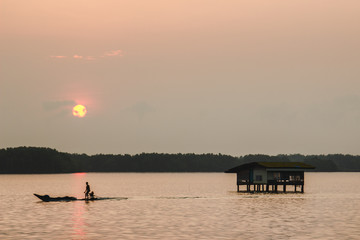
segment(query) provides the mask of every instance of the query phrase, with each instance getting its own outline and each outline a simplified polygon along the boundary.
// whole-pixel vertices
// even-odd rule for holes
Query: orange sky
[[[317,154],[322,153],[344,153],[359,154],[360,126],[359,64],[360,48],[360,1],[313,1],[308,0],[282,1],[198,1],[128,1],[106,0],[102,1],[0,0],[0,112],[1,116],[0,147],[29,146],[53,147],[63,151],[85,153],[192,152],[198,153],[209,152],[239,155],[254,153],[276,154],[283,153]],[[84,103],[88,111],[86,117],[79,119],[72,116],[72,106]]]

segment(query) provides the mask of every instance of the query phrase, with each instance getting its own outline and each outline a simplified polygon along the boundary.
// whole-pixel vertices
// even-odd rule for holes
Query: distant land
[[[304,162],[312,165],[317,168],[312,171],[323,172],[334,172],[338,171],[349,172],[360,172],[360,156],[338,154],[320,155],[303,155],[299,154],[270,156],[258,154],[236,157],[228,155],[218,154],[196,154],[190,153],[184,154],[180,153],[176,154],[156,153],[143,153],[134,155],[124,154],[125,155],[101,154],[93,155],[68,153],[60,152],[54,149],[37,147],[19,147],[13,148],[0,149],[0,174],[27,174],[50,173],[98,172],[221,172],[238,165],[255,161],[281,161]]]

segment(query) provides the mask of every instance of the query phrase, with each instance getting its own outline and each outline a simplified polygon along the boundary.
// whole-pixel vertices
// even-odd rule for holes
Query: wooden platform
[[[258,184],[242,183],[237,185],[237,191],[240,192],[253,192],[251,193],[258,192],[265,192],[272,193],[285,192],[283,193],[289,192],[300,193],[304,193],[304,182],[300,181],[296,181],[298,182],[276,182],[265,184]],[[246,188],[241,190],[241,186],[246,186]]]

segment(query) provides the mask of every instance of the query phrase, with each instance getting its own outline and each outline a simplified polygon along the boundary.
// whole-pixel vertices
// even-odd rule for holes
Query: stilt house
[[[229,173],[237,173],[237,191],[240,192],[241,191],[240,186],[246,186],[246,190],[241,190],[248,192],[278,192],[280,186],[282,187],[281,191],[286,192],[288,186],[293,187],[295,193],[297,191],[297,187],[300,187],[300,192],[304,193],[304,171],[310,169],[314,169],[315,167],[308,164],[303,163],[299,162],[253,162],[245,164],[230,169],[224,172]]]

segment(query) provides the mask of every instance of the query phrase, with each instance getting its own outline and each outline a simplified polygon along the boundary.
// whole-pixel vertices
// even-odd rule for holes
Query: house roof
[[[249,169],[255,167],[260,167],[269,169],[273,168],[277,168],[290,169],[288,170],[295,169],[314,169],[315,167],[311,165],[303,163],[304,162],[250,162],[252,163],[243,164],[225,171],[227,173],[236,173],[242,170]]]

